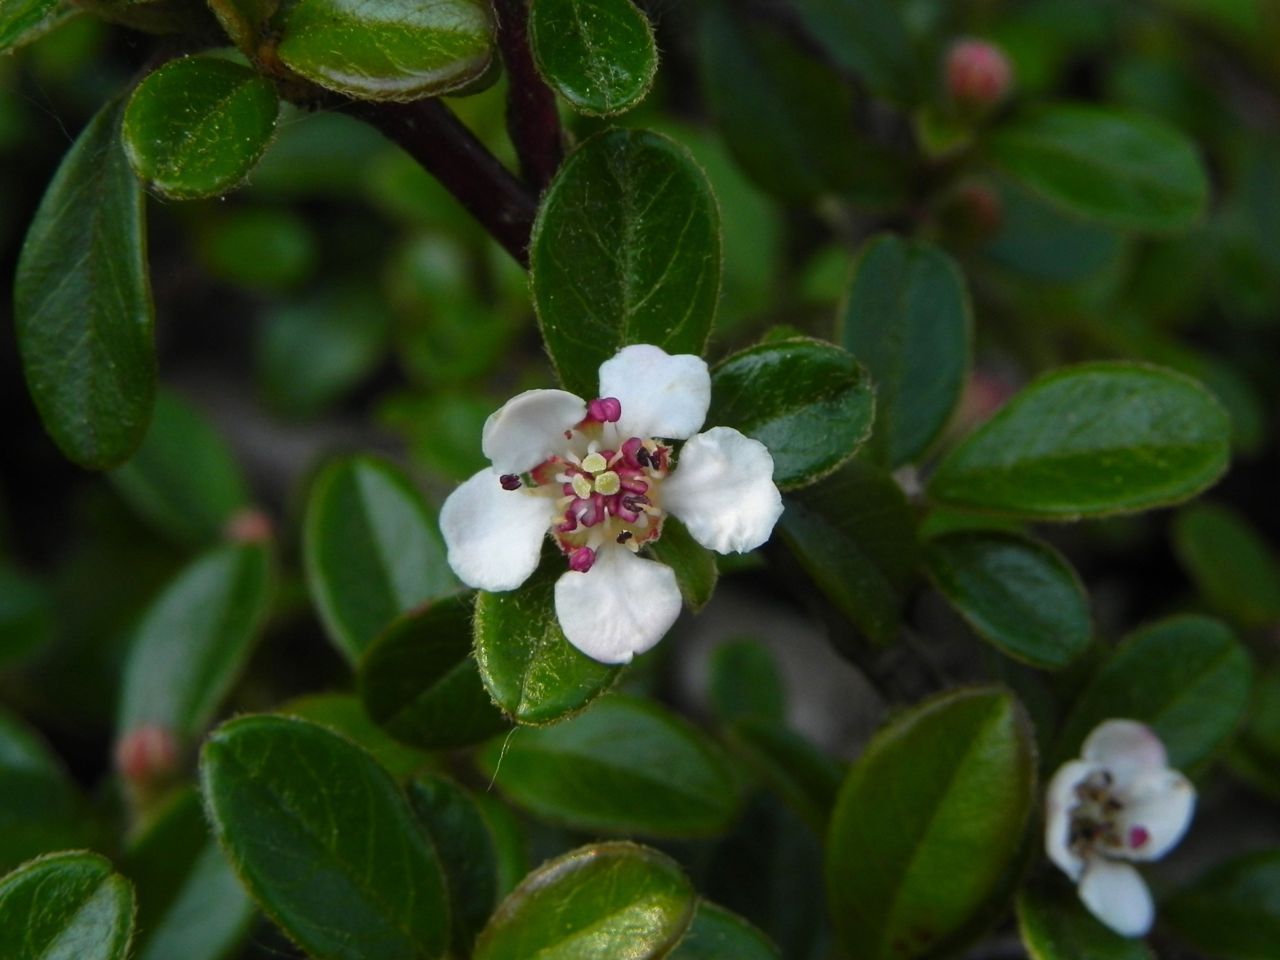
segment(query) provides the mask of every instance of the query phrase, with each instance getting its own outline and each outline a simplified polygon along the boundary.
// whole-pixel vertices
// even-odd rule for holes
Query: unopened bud
[[[117,770],[126,781],[137,788],[148,788],[169,780],[178,772],[180,763],[180,751],[177,739],[170,729],[154,724],[148,724],[137,727],[125,733],[116,743],[115,758]]]
[[[224,535],[229,542],[240,544],[262,543],[271,540],[274,534],[273,523],[267,514],[256,508],[246,508],[238,511],[229,518],[224,529]]]
[[[985,111],[999,104],[1010,92],[1012,81],[1012,69],[1008,59],[1001,49],[988,42],[972,39],[956,41],[949,50],[946,60],[946,76],[947,90],[951,100],[964,110]]]

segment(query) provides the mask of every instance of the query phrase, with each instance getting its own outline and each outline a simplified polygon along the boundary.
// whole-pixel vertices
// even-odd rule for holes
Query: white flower
[[[599,368],[600,397],[589,402],[562,390],[531,390],[514,397],[486,421],[481,448],[493,465],[466,480],[446,501],[439,516],[451,567],[464,584],[488,591],[508,591],[520,586],[537,568],[543,536],[550,533],[566,557],[570,569],[555,583],[556,614],[568,640],[586,655],[605,663],[624,663],[653,646],[678,618],[682,599],[671,567],[636,555],[640,548],[659,539],[667,512],[679,518],[698,542],[721,553],[750,551],[767,541],[783,508],[773,478],[773,459],[764,445],[732,428],[716,427],[699,434],[710,403],[710,376],[704,360],[692,355],[670,355],[654,345],[635,345],[624,348]],[[675,462],[669,440],[687,440]]]
[[[1177,844],[1188,827],[1194,811],[1196,791],[1183,774],[1168,768],[1164,745],[1147,726],[1130,720],[1114,719],[1100,724],[1084,741],[1081,758],[1062,765],[1050,783],[1047,798],[1045,845],[1048,855],[1077,885],[1082,902],[1097,918],[1123,936],[1134,937],[1147,934],[1155,917],[1150,891],[1131,861],[1156,860]]]

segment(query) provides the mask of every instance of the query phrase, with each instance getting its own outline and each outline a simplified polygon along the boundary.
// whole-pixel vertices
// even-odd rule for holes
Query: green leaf
[[[494,22],[489,4],[480,0],[441,0],[428,4],[407,0],[384,0],[373,5],[362,0],[297,0],[281,13],[282,38],[276,51],[281,61],[298,74],[320,86],[358,99],[408,101],[438,95],[458,88],[483,75],[494,55]]]
[[[396,960],[443,957],[449,940],[448,902],[438,857],[390,776],[365,751],[326,729],[297,719],[263,715],[238,718],[222,726],[206,741],[201,758],[201,786],[217,836],[243,881],[264,911],[315,960]]]
[[[617,695],[600,700],[590,711],[550,727],[519,730],[508,738],[492,741],[476,758],[485,774],[517,804],[546,819],[588,831],[624,832],[667,837],[707,836],[722,832],[737,812],[739,797],[731,769],[707,738],[675,715],[647,701]]]
[[[306,220],[287,206],[269,207],[237,207],[225,215],[214,215],[199,224],[197,252],[205,268],[215,277],[251,290],[273,292],[284,291],[298,286],[314,272],[319,256],[318,244]]]
[[[828,51],[840,66],[861,76],[873,93],[907,106],[919,100],[923,92],[920,81],[927,74],[915,55],[901,5],[891,0],[859,0],[851,3],[844,0],[797,0],[795,7],[809,33]]]
[[[1280,620],[1280,564],[1266,542],[1244,517],[1227,507],[1217,504],[1200,503],[1185,508],[1176,515],[1173,527],[1173,542],[1179,558],[1204,596],[1215,608],[1247,625],[1262,626]]]
[[[683,146],[652,132],[614,129],[597,134],[582,143],[565,162],[541,202],[530,245],[532,295],[543,337],[565,388],[586,397],[596,396],[598,366],[625,345],[649,342],[671,353],[701,353],[711,329],[720,288],[721,240],[718,204],[704,175]]]
[[[224,58],[199,56],[173,60],[148,75],[134,91],[123,117],[123,143],[131,165],[139,178],[166,197],[179,200],[204,198],[223,194],[241,184],[267,148],[275,128],[279,106],[273,82],[254,71]]]
[[[775,945],[761,932],[741,917],[703,899],[698,903],[696,912],[686,934],[674,951],[667,955],[668,960],[781,960],[781,954]]]
[[[0,52],[11,52],[34,41],[76,14],[76,9],[64,0],[0,0]]]
[[[428,754],[404,745],[393,739],[368,717],[359,699],[348,693],[320,693],[296,698],[280,706],[276,712],[306,720],[329,729],[368,751],[378,763],[400,781],[431,767],[434,761]]]
[[[419,493],[394,465],[367,455],[341,458],[327,466],[316,479],[308,496],[304,532],[304,555],[308,587],[331,639],[347,658],[355,662],[378,634],[402,614],[454,592],[458,586],[447,564],[444,546],[435,523]]]
[[[778,723],[754,716],[741,717],[727,727],[725,736],[733,751],[819,836],[825,835],[833,806],[844,775],[843,765],[825,754],[803,737]]]
[[[163,390],[158,394],[152,419],[141,447],[127,462],[109,473],[112,483],[138,514],[177,542],[190,547],[207,546],[220,539],[232,514],[247,504],[249,496],[246,479],[223,438],[196,408],[171,391]]]
[[[711,654],[709,668],[708,697],[714,714],[724,724],[746,717],[751,717],[777,724],[784,723],[787,704],[786,691],[773,653],[764,643],[751,639],[738,639],[716,646]]]
[[[529,11],[529,41],[539,70],[548,83],[578,111],[587,115],[604,116],[625,112],[642,100],[651,87],[659,59],[649,20],[628,0],[532,0]]]
[[[1083,741],[1096,725],[1112,717],[1130,718],[1149,725],[1162,740],[1168,752],[1170,767],[1191,769],[1207,760],[1236,727],[1248,704],[1252,675],[1251,660],[1230,629],[1220,622],[1203,616],[1178,616],[1159,621],[1130,635],[1098,670],[1076,700],[1061,729],[1053,755],[1058,763],[1077,755]]]
[[[551,724],[580,711],[615,682],[620,668],[595,661],[573,647],[564,636],[554,611],[554,586],[559,570],[545,569],[537,573],[518,590],[504,593],[479,593],[474,620],[474,652],[482,680],[497,706],[516,723],[528,725]]]
[[[360,695],[369,717],[398,740],[425,749],[442,749],[468,746],[482,741],[507,727],[506,719],[494,706],[480,678],[472,652],[472,598],[456,597],[442,600],[397,621],[375,641],[362,660],[359,673]]]
[[[1048,544],[1024,535],[995,531],[948,533],[925,543],[925,566],[937,587],[979,635],[1010,656],[1039,667],[1053,669],[1065,667],[1086,650],[1092,637],[1088,597],[1072,565]]]
[[[591,957],[626,957],[630,960],[648,960],[666,956],[688,928],[695,912],[695,892],[677,864],[659,851],[624,842],[614,842],[582,847],[544,865],[529,875],[503,903],[476,942],[475,960],[584,960]]]
[[[718,578],[718,570],[715,554],[695,541],[681,522],[669,514],[664,518],[661,538],[650,545],[649,552],[654,559],[672,568],[685,603],[695,613],[701,610],[712,597]]]
[[[53,635],[54,628],[53,593],[44,583],[0,561],[0,668],[30,656],[44,647]]]
[[[988,146],[995,159],[1023,184],[1071,212],[1119,227],[1136,230],[1167,231],[1186,229],[1200,219],[1207,203],[1208,178],[1195,147],[1179,131],[1152,117],[1092,105],[1056,104],[1004,125],[993,133]]]
[[[889,476],[864,461],[853,459],[834,475],[809,488],[786,495],[779,528],[786,543],[818,587],[836,607],[872,639],[884,644],[896,638],[901,608],[915,574],[919,549],[916,539],[914,515],[901,490]]]
[[[953,949],[1008,883],[1035,793],[1034,749],[1029,725],[1011,694],[991,688],[949,692],[905,713],[874,737],[845,780],[833,815],[826,851],[826,875],[831,917],[848,953],[859,958],[913,957]]]
[[[805,486],[827,475],[851,457],[870,434],[877,398],[867,374],[849,352],[818,340],[798,338],[763,343],[726,358],[714,368],[712,378],[712,403],[707,422],[732,426],[765,444],[774,458],[774,482],[783,489]]]
[[[1267,960],[1275,955],[1276,944],[1280,942],[1280,848],[1246,854],[1214,868],[1190,886],[1174,894],[1162,907],[1161,914],[1179,934],[1199,949],[1221,960]]]
[[[234,43],[244,54],[252,59],[258,55],[258,47],[271,19],[280,5],[280,0],[206,0],[207,4]]]
[[[119,137],[121,101],[108,102],[85,129],[62,161],[31,224],[20,255],[14,290],[15,325],[28,385],[45,426],[65,456],[84,467],[101,469],[121,463],[143,442],[154,399],[156,374],[153,338],[153,310],[147,266],[142,191],[126,159]]]
[[[118,728],[123,734],[145,725],[157,725],[187,739],[198,737],[245,666],[268,609],[271,575],[270,549],[262,545],[227,545],[201,555],[170,582],[145,612],[128,653],[118,716]]]
[[[165,807],[125,852],[124,871],[136,886],[138,900],[136,960],[219,960],[231,954],[248,933],[255,912],[251,901],[213,838],[206,823],[197,792],[186,788]]]
[[[1150,509],[1187,499],[1214,483],[1228,466],[1230,424],[1223,408],[1197,381],[1158,367],[1116,362],[1101,362],[1062,368],[1046,375],[1023,390],[943,460],[929,483],[928,492],[935,501],[961,509],[985,510],[1038,520],[1060,521]]]
[[[6,960],[126,960],[133,930],[134,895],[129,882],[114,872],[107,859],[89,852],[77,851],[53,854],[30,862],[0,880],[0,941],[6,944]]]
[[[870,445],[878,460],[894,467],[920,460],[939,436],[960,401],[971,367],[972,310],[962,271],[949,256],[925,242],[904,240],[891,233],[872,238],[859,252],[837,321],[837,340],[865,366],[875,384],[876,422]]]
[[[1016,910],[1022,941],[1033,960],[1154,960],[1153,954],[1142,941],[1123,937],[1106,927],[1083,907],[1073,887],[1055,877],[1052,883],[1038,883],[1024,888],[1017,897]]]

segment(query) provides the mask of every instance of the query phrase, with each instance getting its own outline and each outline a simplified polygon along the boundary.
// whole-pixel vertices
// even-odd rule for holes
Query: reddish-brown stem
[[[507,123],[509,134],[518,155],[524,180],[539,194],[550,183],[563,158],[563,136],[554,94],[541,78],[535,66],[528,36],[528,0],[494,0],[499,23],[498,40],[509,78]]]

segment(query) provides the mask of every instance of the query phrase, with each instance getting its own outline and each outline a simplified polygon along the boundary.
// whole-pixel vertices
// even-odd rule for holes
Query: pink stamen
[[[590,548],[584,546],[573,551],[569,558],[569,565],[571,570],[582,573],[588,572],[594,564],[596,557],[596,553]]]
[[[588,421],[603,423],[607,422],[611,423],[619,421],[621,414],[621,402],[616,398],[608,397],[594,399],[588,404],[587,417]]]
[[[1128,838],[1130,847],[1136,849],[1143,847],[1150,839],[1149,831],[1145,828],[1141,826],[1135,826],[1130,829]]]

